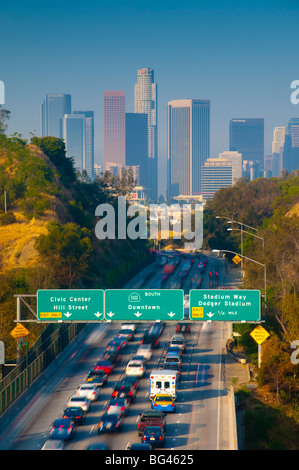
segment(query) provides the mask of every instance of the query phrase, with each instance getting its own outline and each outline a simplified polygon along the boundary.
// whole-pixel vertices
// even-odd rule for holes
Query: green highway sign
[[[184,319],[184,294],[183,290],[175,289],[109,289],[105,291],[105,320],[120,321],[162,321],[166,320],[171,321],[179,321]]]
[[[191,320],[206,321],[230,321],[234,322],[247,321],[260,321],[261,317],[261,298],[260,291],[256,290],[223,290],[219,289],[215,290],[207,290],[201,289],[195,290],[191,289],[190,292],[190,312],[189,317]]]
[[[104,291],[99,289],[90,289],[68,290],[61,289],[57,290],[37,290],[37,319],[43,321],[47,322],[56,321],[96,321],[104,319]]]

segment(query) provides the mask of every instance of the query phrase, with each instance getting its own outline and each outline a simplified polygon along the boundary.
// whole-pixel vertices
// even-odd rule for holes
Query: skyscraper
[[[85,116],[82,114],[66,114],[61,120],[61,135],[65,142],[66,149],[66,153],[67,157],[74,157],[74,165],[75,169],[81,172],[84,168],[85,152]]]
[[[135,95],[134,109],[135,113],[147,114],[148,120],[148,155],[149,161],[148,172],[150,191],[150,198],[155,201],[157,200],[158,180],[158,155],[157,110],[157,84],[154,83],[154,71],[150,68],[140,68],[137,73],[137,82],[134,88],[134,97]]]
[[[275,177],[279,177],[283,168],[283,152],[284,148],[286,131],[286,127],[284,126],[282,127],[275,127],[273,132],[272,151],[272,162],[271,166],[272,176]]]
[[[126,113],[126,166],[139,166],[139,184],[143,187],[145,191],[150,187],[149,172],[148,143],[148,119],[146,114],[136,113]]]
[[[204,161],[209,158],[210,148],[210,100],[188,99],[184,100],[174,100],[168,103],[168,164],[167,169],[168,173],[167,194],[167,198],[170,199],[179,195],[199,195],[201,192],[201,171]]]
[[[65,114],[71,114],[71,95],[67,94],[46,94],[45,98],[41,106],[41,131],[42,137],[47,136],[51,136],[61,138],[60,119],[64,117]]]
[[[85,130],[84,128],[85,136],[85,146],[83,158],[83,170],[85,170],[88,176],[93,179],[95,175],[94,168],[94,111],[74,111],[73,115],[74,114],[79,114],[84,116],[85,124]]]
[[[246,118],[244,119],[233,119],[230,121],[229,138],[229,143],[230,151],[237,151],[241,153],[243,160],[258,161],[261,168],[264,168],[264,118]]]
[[[125,113],[126,109],[125,96],[125,91],[104,91],[104,164],[105,170],[107,165],[116,164],[125,165],[126,152],[125,145]]]
[[[242,155],[238,152],[225,152],[219,154],[219,158],[210,158],[205,161],[202,167],[202,182],[201,186],[202,190],[203,198],[205,200],[212,197],[220,188],[233,186],[242,176]]]
[[[283,168],[290,172],[290,173],[295,170],[299,168],[299,118],[290,118],[288,124],[286,128],[285,143],[283,155]]]

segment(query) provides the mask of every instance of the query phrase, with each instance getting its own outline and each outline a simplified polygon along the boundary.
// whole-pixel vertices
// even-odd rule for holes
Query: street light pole
[[[246,233],[259,239],[262,240],[263,250],[264,253],[264,238],[249,232],[245,230],[241,229],[241,251],[242,249],[243,237],[243,233]],[[227,231],[239,231],[239,229],[228,228]],[[243,253],[243,251],[240,252]]]

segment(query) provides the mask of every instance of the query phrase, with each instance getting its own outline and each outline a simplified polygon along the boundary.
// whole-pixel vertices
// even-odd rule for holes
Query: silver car
[[[71,407],[73,406],[80,407],[85,411],[87,412],[90,408],[91,404],[91,400],[85,396],[83,396],[73,395],[69,400],[67,404],[67,407]]]
[[[83,383],[79,388],[76,393],[77,396],[82,397],[86,397],[92,401],[96,401],[100,394],[100,388],[98,385],[86,383]]]
[[[122,414],[126,416],[128,414],[129,408],[130,403],[128,399],[124,398],[118,398],[114,399],[111,399],[107,408],[106,411],[107,414],[112,414],[117,415]]]

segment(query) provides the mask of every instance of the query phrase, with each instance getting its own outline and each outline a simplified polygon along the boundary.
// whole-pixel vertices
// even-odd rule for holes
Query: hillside
[[[145,241],[109,240],[99,240],[95,237],[94,228],[96,223],[95,209],[99,203],[108,202],[114,204],[119,191],[130,191],[130,182],[128,178],[122,181],[107,176],[100,178],[95,182],[88,181],[84,175],[77,174],[74,168],[72,159],[67,158],[63,141],[52,137],[40,138],[33,137],[31,144],[16,136],[9,138],[0,133],[0,162],[2,170],[0,176],[0,338],[5,343],[7,359],[13,359],[16,351],[15,341],[10,335],[16,316],[15,294],[35,294],[38,289],[55,288],[106,288],[149,254]],[[45,326],[37,324],[30,324],[30,346]],[[4,191],[6,191],[7,213],[4,213]],[[29,312],[23,314],[31,318]],[[34,308],[34,300],[30,301]]]

